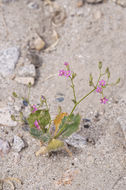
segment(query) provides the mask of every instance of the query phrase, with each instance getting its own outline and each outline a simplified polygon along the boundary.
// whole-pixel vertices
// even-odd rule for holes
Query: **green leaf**
[[[18,98],[18,95],[14,92],[11,94],[16,98]]]
[[[98,66],[101,71],[102,66],[102,62],[99,62],[98,65]]]
[[[42,132],[46,132],[46,128],[45,128],[49,123],[51,119],[50,116],[49,111],[45,109],[41,110],[37,110],[36,112],[30,114],[27,120],[28,120],[28,123],[31,128],[35,128],[34,122],[37,120],[41,129],[44,131]]]
[[[75,115],[72,114],[69,119],[69,116],[65,116],[62,121],[61,125],[59,127],[59,131],[62,130],[63,127],[64,129],[61,134],[60,136],[64,139],[65,138],[69,137],[72,133],[76,132],[79,128],[80,120],[81,119],[79,114]]]
[[[39,130],[36,128],[30,128],[30,133],[33,137],[38,139],[44,143],[46,143],[50,141],[51,137],[48,133],[43,133],[41,129]]]
[[[42,130],[38,130],[37,128],[30,128],[30,134],[36,138],[40,139],[40,137],[43,133]]]

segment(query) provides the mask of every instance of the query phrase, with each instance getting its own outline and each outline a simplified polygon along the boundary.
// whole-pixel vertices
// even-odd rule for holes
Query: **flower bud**
[[[93,86],[93,77],[91,73],[90,72],[89,81],[89,86]]]
[[[76,76],[76,73],[72,73],[72,78],[73,80]]]
[[[16,98],[18,98],[17,94],[14,92],[11,94]]]
[[[110,72],[108,67],[107,66],[105,73],[106,71],[106,73],[108,77],[109,80],[110,76]]]
[[[11,115],[11,119],[14,121],[16,121],[16,120],[14,115]]]
[[[99,69],[103,68],[102,67],[102,62],[99,62],[98,65]]]
[[[120,78],[118,78],[118,81],[117,79],[116,83],[117,85],[120,81]]]

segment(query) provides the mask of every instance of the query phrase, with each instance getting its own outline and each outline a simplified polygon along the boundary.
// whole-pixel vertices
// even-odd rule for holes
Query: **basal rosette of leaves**
[[[46,146],[43,152],[40,153],[46,153],[60,149],[60,148],[65,146],[64,143],[64,139],[65,139],[75,132],[79,129],[80,119],[81,119],[79,114],[76,115],[72,114],[69,117],[67,113],[61,113],[57,115],[54,121],[54,128],[52,133],[51,131],[51,127],[49,131],[49,125],[51,118],[49,112],[50,111],[43,109],[45,110],[38,110],[33,113],[31,113],[27,119],[28,123],[30,127],[30,134],[34,137],[38,139],[44,144],[46,144]],[[40,127],[38,130],[35,125],[35,121],[39,121],[39,125]]]

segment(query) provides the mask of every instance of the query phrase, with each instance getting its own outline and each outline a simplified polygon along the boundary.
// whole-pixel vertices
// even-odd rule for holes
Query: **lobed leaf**
[[[46,128],[45,128],[49,123],[51,119],[50,116],[49,111],[45,109],[41,110],[38,110],[33,113],[30,114],[27,120],[28,120],[28,123],[31,128],[35,128],[34,122],[37,120],[39,123],[40,128],[44,131],[42,132],[46,132]]]
[[[79,129],[80,119],[81,119],[79,114],[76,115],[72,114],[69,118],[66,116],[64,117],[60,126],[59,127],[59,131],[63,129],[63,130],[60,136],[61,136],[62,139],[64,139],[68,137]]]
[[[59,127],[61,123],[63,118],[68,115],[66,112],[61,112],[63,113],[59,113],[56,117],[54,121],[55,129],[54,135],[56,135],[58,130],[59,130]]]
[[[35,128],[30,128],[30,134],[34,137],[38,139],[44,143],[46,143],[50,141],[51,137],[48,133],[43,133],[42,130],[39,130]]]

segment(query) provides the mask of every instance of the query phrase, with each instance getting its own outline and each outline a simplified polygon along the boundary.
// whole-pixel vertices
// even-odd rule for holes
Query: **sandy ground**
[[[37,79],[35,84],[31,90],[31,99],[34,103],[38,103],[40,95],[46,95],[51,109],[52,116],[56,115],[58,105],[62,106],[63,111],[70,112],[73,106],[71,101],[72,97],[72,91],[69,86],[70,84],[67,79],[58,77],[58,71],[64,67],[63,65],[65,61],[69,62],[73,70],[77,73],[77,77],[75,81],[75,85],[77,89],[77,95],[79,98],[91,90],[87,82],[91,71],[96,81],[98,73],[97,65],[99,61],[103,61],[103,68],[109,67],[111,72],[111,78],[112,82],[121,77],[120,85],[106,89],[106,93],[109,100],[108,105],[100,105],[99,96],[95,93],[88,97],[87,100],[79,105],[75,112],[80,112],[82,118],[87,118],[91,120],[92,124],[90,128],[85,129],[81,123],[81,135],[94,141],[89,143],[82,149],[69,148],[73,153],[73,157],[69,157],[65,151],[52,154],[51,157],[36,157],[35,153],[39,148],[39,142],[31,137],[29,133],[23,130],[20,126],[14,127],[0,126],[0,137],[4,138],[12,143],[13,135],[21,135],[28,145],[28,147],[21,151],[19,160],[15,159],[15,153],[12,149],[10,153],[0,158],[0,177],[2,178],[10,176],[19,178],[24,183],[21,185],[16,184],[16,189],[25,190],[67,190],[71,189],[86,190],[126,190],[126,152],[125,139],[121,129],[117,122],[117,118],[122,115],[126,116],[126,87],[125,83],[126,73],[126,48],[126,8],[123,8],[111,1],[106,1],[103,3],[94,5],[90,4],[86,4],[82,7],[78,9],[76,1],[60,0],[55,1],[60,8],[66,12],[66,18],[63,25],[58,27],[52,26],[51,19],[54,9],[49,5],[45,5],[43,1],[35,0],[39,5],[39,9],[29,9],[27,4],[31,1],[24,0],[14,1],[8,4],[2,4],[0,7],[0,48],[4,49],[11,46],[19,46],[21,49],[21,55],[20,60],[25,60],[29,54],[28,45],[28,40],[30,40],[35,32],[37,32],[42,35],[48,46],[53,43],[52,34],[55,29],[61,38],[55,49],[47,54],[45,51],[35,52],[40,58],[42,64],[37,70]],[[20,95],[25,96],[27,92],[26,86],[17,83],[13,80],[0,77],[0,100],[7,104],[8,99],[13,91],[17,91]],[[60,103],[56,101],[56,97],[60,96],[62,93],[64,97],[64,101]],[[4,186],[4,190],[9,190],[11,186]],[[96,113],[99,113],[99,120],[96,119]]]

